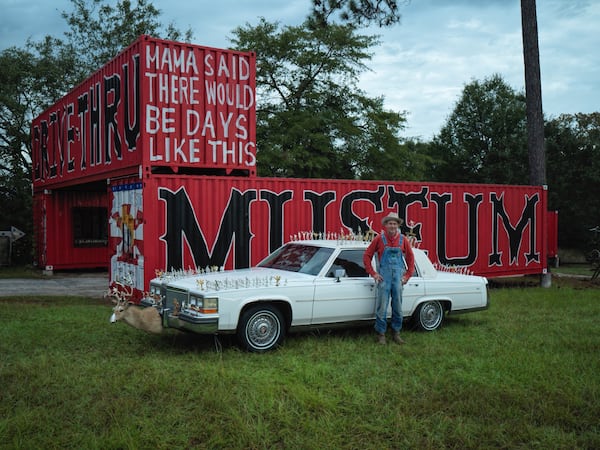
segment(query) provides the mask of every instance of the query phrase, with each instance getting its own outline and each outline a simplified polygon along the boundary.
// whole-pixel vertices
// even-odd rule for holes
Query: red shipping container
[[[547,215],[548,231],[548,237],[547,241],[548,247],[548,253],[547,257],[554,260],[554,263],[558,268],[558,211],[548,211]]]
[[[142,167],[168,173],[211,173],[256,175],[255,54],[155,39],[148,36],[142,36],[130,46],[33,121],[32,126],[32,153],[34,189],[55,188],[71,184],[75,181],[86,182],[138,173]]]
[[[78,201],[71,191],[84,191],[101,203],[105,211],[110,205],[107,200],[107,180],[153,173],[177,173],[181,175],[215,174],[252,176],[256,175],[255,54],[160,40],[141,35],[135,42],[39,116],[32,123],[32,154],[34,199],[34,214],[38,264],[54,268],[107,267],[106,241],[98,233],[87,238],[87,244],[76,243],[70,219],[64,212]],[[106,229],[108,220],[106,215],[101,222]],[[99,210],[88,210],[89,214],[97,214]]]
[[[77,186],[72,189],[65,189],[58,191],[45,190],[36,194],[34,198],[34,227],[39,265],[50,270],[59,269],[102,268],[106,267],[110,252],[108,241],[108,225],[106,221],[109,209],[109,197],[106,191],[88,190],[81,186]]]
[[[141,291],[158,270],[186,270],[216,266],[228,268],[241,268],[254,265],[285,242],[308,235],[326,237],[381,231],[381,219],[390,212],[396,212],[406,221],[402,228],[439,266],[459,267],[479,275],[496,276],[542,273],[546,271],[546,216],[547,192],[543,187],[402,182],[263,178],[148,176],[141,181],[113,184],[110,242],[114,253],[111,266],[111,281],[132,280]],[[129,220],[131,226],[123,231],[122,220]]]

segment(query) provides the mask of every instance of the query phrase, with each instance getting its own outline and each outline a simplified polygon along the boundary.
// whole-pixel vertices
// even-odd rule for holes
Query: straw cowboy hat
[[[382,219],[382,225],[384,225],[384,226],[390,221],[395,221],[397,222],[399,226],[403,224],[403,219],[400,218],[397,213],[390,213]]]

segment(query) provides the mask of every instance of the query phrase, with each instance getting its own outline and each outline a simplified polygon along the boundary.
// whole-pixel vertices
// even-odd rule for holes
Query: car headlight
[[[206,298],[200,295],[191,294],[189,301],[190,302],[189,307],[191,309],[199,312],[203,314],[213,314],[218,312],[218,298],[212,297]]]
[[[203,306],[204,311],[200,311],[206,314],[210,314],[217,313],[218,311],[218,298],[214,297],[210,297],[212,298],[204,298]]]
[[[160,285],[150,284],[150,294],[155,295],[161,296],[160,295]]]

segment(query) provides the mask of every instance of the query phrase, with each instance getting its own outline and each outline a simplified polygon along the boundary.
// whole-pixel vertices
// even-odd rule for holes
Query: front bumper
[[[158,309],[162,317],[162,322],[163,328],[173,328],[200,334],[215,334],[218,330],[219,318],[218,314],[209,314],[211,315],[202,314],[192,310],[186,309],[176,313],[170,308],[164,308],[160,309],[151,299],[143,298],[139,304],[144,307],[154,307]]]
[[[215,334],[218,330],[218,323],[219,319],[218,316],[212,315],[203,315],[190,311],[183,310],[176,316],[170,316],[169,321],[173,320],[178,322],[178,328],[200,334]]]

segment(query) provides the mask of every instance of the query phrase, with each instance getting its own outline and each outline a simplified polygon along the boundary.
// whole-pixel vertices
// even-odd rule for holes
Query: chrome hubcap
[[[425,304],[420,312],[421,323],[425,329],[432,329],[436,328],[439,324],[441,320],[442,316],[442,312],[441,307],[438,302],[434,302]]]
[[[264,348],[273,345],[279,337],[280,331],[280,324],[278,318],[272,313],[268,311],[260,311],[250,318],[246,327],[246,335],[249,342],[256,348]]]

